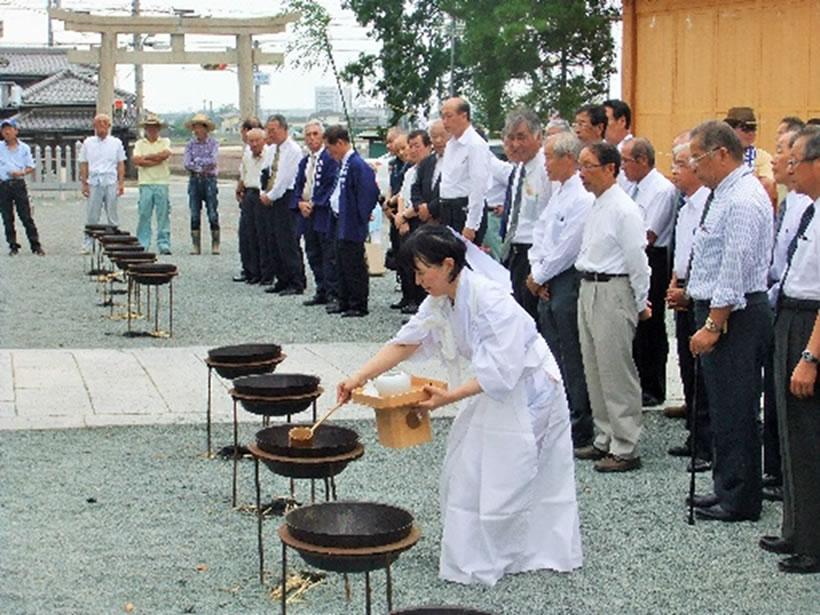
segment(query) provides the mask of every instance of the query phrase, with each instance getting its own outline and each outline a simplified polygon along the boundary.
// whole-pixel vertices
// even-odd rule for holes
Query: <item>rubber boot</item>
[[[192,230],[191,233],[192,244],[192,248],[189,254],[196,255],[201,254],[201,230]]]
[[[220,229],[211,230],[212,248],[212,255],[220,255]]]

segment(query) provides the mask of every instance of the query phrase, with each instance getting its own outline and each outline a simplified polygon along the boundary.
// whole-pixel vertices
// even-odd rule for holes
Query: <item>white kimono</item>
[[[582,566],[582,557],[568,408],[558,367],[530,317],[508,292],[485,277],[466,268],[461,272],[454,306],[447,297],[427,297],[416,314],[391,341],[400,344],[421,344],[414,357],[425,358],[437,352],[451,371],[450,387],[461,384],[461,375],[456,376],[459,356],[469,360],[483,393],[466,399],[450,430],[440,489],[443,532],[440,560],[440,578],[453,582],[494,584],[505,574],[540,569],[568,571]]]

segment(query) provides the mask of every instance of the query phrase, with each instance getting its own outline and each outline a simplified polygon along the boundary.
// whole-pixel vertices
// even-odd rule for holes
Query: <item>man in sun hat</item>
[[[772,180],[774,179],[771,165],[772,157],[767,151],[757,148],[754,144],[757,132],[757,120],[752,107],[731,107],[724,121],[734,129],[744,148],[743,160],[745,165],[752,170],[757,177]]]
[[[171,154],[169,138],[160,137],[160,130],[167,125],[155,114],[148,114],[140,124],[144,131],[144,136],[135,143],[133,154],[133,162],[138,169],[139,194],[137,236],[141,245],[147,250],[151,242],[151,217],[156,210],[157,230],[157,249],[162,254],[170,254],[170,209],[169,194],[170,168],[169,159]]]
[[[220,242],[220,228],[219,224],[217,179],[219,143],[208,134],[216,127],[209,117],[202,113],[197,113],[184,125],[194,133],[184,152],[184,166],[190,175],[188,188],[191,222],[192,254],[201,254],[201,209],[204,201],[211,233],[213,254],[219,254]]]

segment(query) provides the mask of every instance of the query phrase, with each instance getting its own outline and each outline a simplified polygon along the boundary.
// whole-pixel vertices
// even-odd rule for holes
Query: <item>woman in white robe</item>
[[[465,400],[450,430],[440,487],[443,532],[439,573],[442,580],[493,585],[504,575],[543,568],[565,572],[582,566],[582,558],[568,408],[557,365],[529,315],[515,301],[507,289],[465,266],[465,244],[445,227],[421,227],[405,246],[415,265],[416,280],[429,294],[416,315],[362,369],[338,386],[339,402],[348,399],[353,389],[412,356],[423,359],[437,353],[450,371],[450,389],[427,388],[432,398],[419,406],[430,409]],[[459,357],[469,361],[473,377],[461,383]]]

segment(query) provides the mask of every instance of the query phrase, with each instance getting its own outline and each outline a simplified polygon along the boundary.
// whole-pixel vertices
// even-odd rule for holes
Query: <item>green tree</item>
[[[400,0],[343,0],[343,6],[352,10],[360,24],[368,29],[369,35],[381,42],[382,48],[378,54],[361,54],[357,61],[347,66],[342,74],[356,82],[360,90],[371,96],[382,96],[391,113],[391,123],[395,123],[405,115],[415,119],[421,111],[428,111],[433,95],[443,95],[443,77],[450,69],[450,50],[449,18],[442,12],[439,0],[418,0],[411,2]]]
[[[472,69],[468,89],[485,114],[488,127],[494,130],[501,129],[505,108],[515,104],[526,104],[543,115],[556,111],[567,118],[580,104],[606,94],[609,76],[614,72],[614,46],[610,29],[611,22],[619,16],[619,11],[607,0],[542,0],[535,2],[528,0],[441,0],[442,8],[457,17],[463,24],[463,34],[459,41],[460,60]]]

